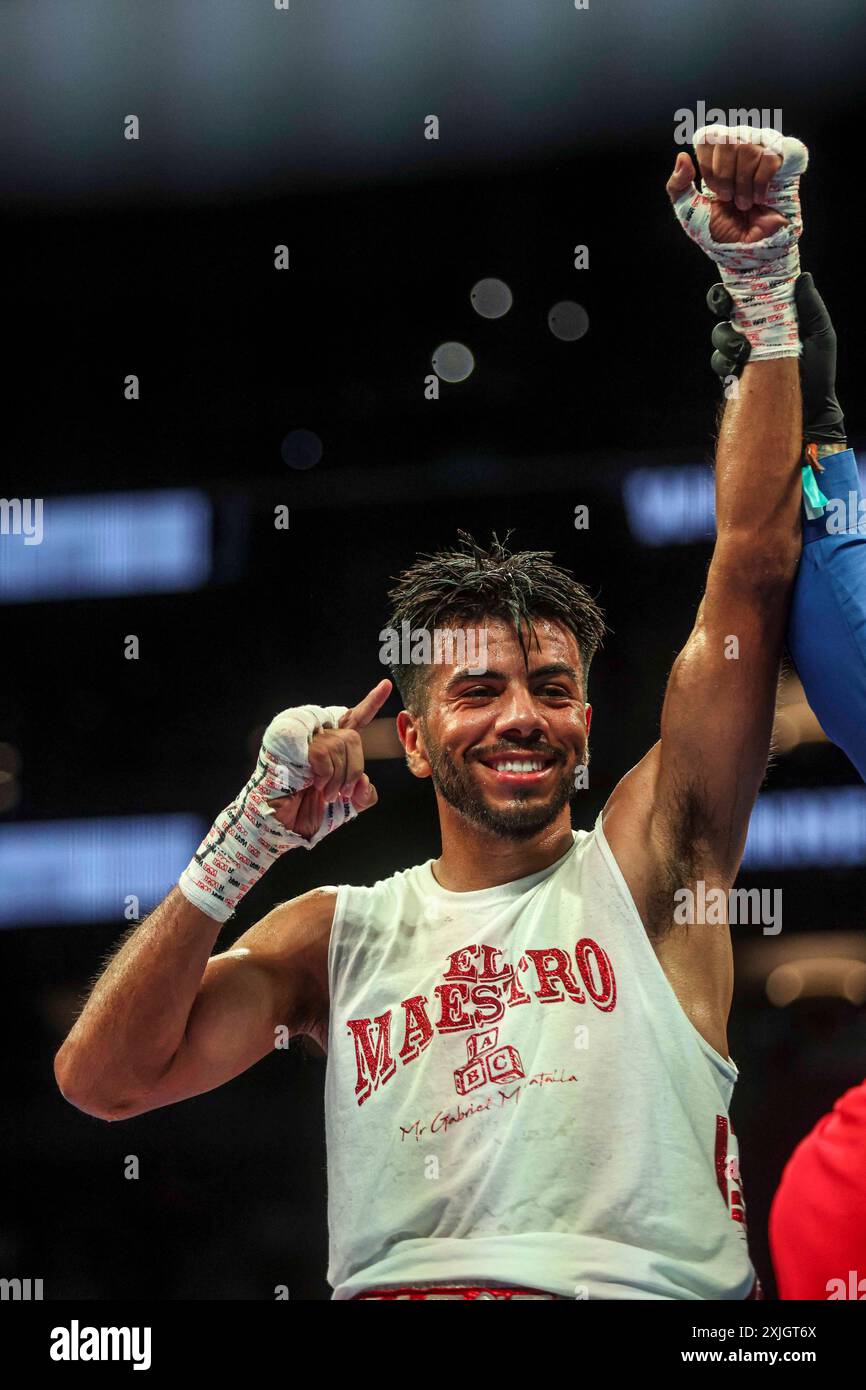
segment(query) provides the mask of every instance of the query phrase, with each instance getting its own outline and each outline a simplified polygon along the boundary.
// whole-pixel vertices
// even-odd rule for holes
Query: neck
[[[565,855],[574,843],[569,808],[565,807],[555,821],[530,839],[512,840],[495,834],[462,817],[449,805],[440,800],[439,807],[442,853],[432,866],[434,875],[440,886],[450,891],[472,891],[501,885],[543,870]]]

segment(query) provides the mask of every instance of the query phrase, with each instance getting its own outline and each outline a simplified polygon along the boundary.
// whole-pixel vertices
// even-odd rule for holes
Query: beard
[[[433,784],[445,801],[470,822],[502,838],[517,840],[530,839],[553,823],[564,809],[576,796],[573,777],[564,767],[544,802],[530,801],[534,794],[532,788],[512,788],[512,804],[501,808],[490,805],[473,775],[471,765],[464,762],[458,766],[448,751],[437,746],[427,731],[426,740]]]

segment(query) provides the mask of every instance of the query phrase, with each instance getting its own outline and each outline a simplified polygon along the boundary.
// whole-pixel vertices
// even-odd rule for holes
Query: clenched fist
[[[690,156],[681,151],[666,187],[676,217],[686,234],[715,262],[733,305],[731,320],[736,332],[747,338],[751,348],[750,363],[801,355],[793,288],[800,273],[798,245],[803,226],[799,195],[799,178],[808,166],[808,151],[801,141],[770,129],[717,126],[703,127],[695,133],[694,145],[703,183],[700,193],[694,184],[695,170]]]
[[[712,144],[705,142],[697,145],[696,154],[703,184],[715,197],[710,212],[709,229],[714,242],[750,244],[771,236],[785,224],[786,219],[767,205],[769,184],[782,165],[781,154],[757,144]],[[674,170],[666,186],[671,202],[676,203],[686,191],[697,192],[694,184],[695,170],[690,155],[682,151],[677,157]]]

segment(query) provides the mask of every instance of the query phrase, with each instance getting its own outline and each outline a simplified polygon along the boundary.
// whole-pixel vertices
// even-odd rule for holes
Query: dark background
[[[702,301],[715,269],[679,232],[663,191],[675,157],[675,110],[696,105],[783,108],[784,129],[809,143],[801,253],[833,312],[841,341],[838,386],[853,441],[861,439],[862,236],[855,200],[863,162],[856,122],[863,51],[857,4],[595,4],[583,14],[565,4],[301,4],[280,15],[259,4],[9,4],[5,137],[8,296],[5,497],[195,486],[212,496],[217,520],[215,577],[197,592],[4,606],[0,738],[21,752],[20,796],[5,821],[189,811],[210,822],[248,777],[261,729],[277,709],[303,702],[352,704],[381,677],[377,648],[389,581],[420,552],[450,543],[461,525],[482,540],[513,527],[512,546],[549,549],[598,595],[612,631],[592,671],[592,786],[575,808],[575,824],[588,828],[618,779],[654,742],[667,673],[694,620],[710,545],[646,549],[631,538],[618,487],[629,466],[709,461],[718,388],[708,366],[711,319]],[[114,1126],[77,1113],[56,1091],[51,1063],[83,992],[128,924],[116,922],[12,928],[0,934],[4,988],[0,1273],[44,1278],[47,1298],[269,1298],[284,1283],[294,1298],[327,1298],[322,1059],[298,1043],[212,1094]],[[752,945],[779,951],[799,935],[862,931],[863,868],[742,879],[783,890],[785,931],[770,944],[741,927],[730,1049],[742,1072],[734,1100],[755,1264],[773,1292],[765,1233],[769,1202],[791,1147],[864,1071],[863,1010],[834,997],[772,1007]],[[217,943],[221,950],[276,902],[323,882],[370,882],[439,852],[432,796],[395,761],[374,766],[380,806],[314,855],[288,855],[248,897]],[[770,770],[768,787],[816,787],[857,781],[843,754],[827,745],[801,745]],[[423,398],[433,348],[451,338],[470,345],[477,365],[468,380]],[[485,275],[507,281],[515,302],[506,318],[487,322],[473,311],[468,292]],[[293,428],[312,429],[323,442],[322,462],[304,473],[282,462],[280,441]],[[553,338],[546,314],[562,298],[585,305],[591,330],[575,344]],[[121,138],[127,112],[143,122],[138,145]],[[126,373],[141,376],[142,400],[123,400]],[[291,270],[273,270],[273,247],[290,246]],[[140,660],[122,658],[127,633],[140,635]],[[439,142],[422,138],[427,114],[440,116]],[[127,1154],[140,1156],[141,1180],[123,1179]],[[590,269],[573,269],[574,245],[589,246]],[[290,506],[290,530],[273,529],[276,505]],[[590,506],[590,529],[574,530],[576,504]]]

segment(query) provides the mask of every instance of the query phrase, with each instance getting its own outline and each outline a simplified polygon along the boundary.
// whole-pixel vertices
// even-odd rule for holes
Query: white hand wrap
[[[716,263],[724,284],[734,302],[731,320],[735,329],[746,336],[751,344],[750,362],[801,355],[801,348],[794,296],[795,282],[800,273],[798,241],[803,230],[799,196],[799,178],[808,166],[808,150],[802,142],[773,130],[715,125],[700,128],[694,135],[694,148],[703,143],[757,143],[781,155],[783,163],[769,184],[765,204],[785,217],[788,223],[771,236],[750,244],[715,242],[710,233],[710,214],[717,195],[706,189],[699,194],[693,184],[674,204],[674,212],[685,230]]]
[[[324,837],[358,815],[354,807],[344,798],[325,806],[322,822],[309,840],[282,826],[266,800],[298,795],[314,782],[308,759],[310,741],[323,727],[335,727],[348,708],[307,705],[280,712],[266,729],[254,773],[237,798],[221,812],[179,881],[179,887],[190,902],[218,921],[225,921],[235,910],[244,895],[280,855],[293,848],[313,849]]]

